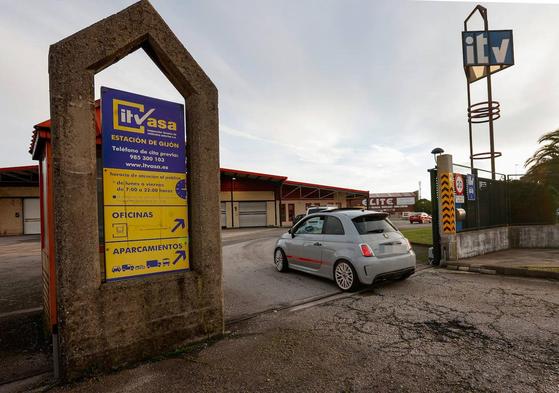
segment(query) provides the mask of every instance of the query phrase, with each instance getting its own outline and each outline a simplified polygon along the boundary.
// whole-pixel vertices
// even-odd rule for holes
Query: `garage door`
[[[220,207],[220,219],[221,227],[226,227],[226,204],[223,202],[221,202]]]
[[[239,227],[256,227],[267,226],[267,202],[239,202]]]
[[[39,198],[25,198],[23,202],[24,234],[40,234],[40,202]]]

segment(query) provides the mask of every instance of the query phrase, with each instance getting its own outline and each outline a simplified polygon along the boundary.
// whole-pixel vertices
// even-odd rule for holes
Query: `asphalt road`
[[[0,237],[0,283],[0,315],[7,313],[17,312],[26,309],[33,309],[41,306],[42,302],[40,247],[40,240],[39,236]]]
[[[377,286],[373,290],[328,302],[309,305],[264,314],[230,327],[231,331],[223,340],[198,346],[172,358],[88,380],[79,384],[53,390],[67,392],[119,392],[128,391],[159,392],[351,392],[559,392],[559,283],[545,280],[486,275],[428,268],[404,282],[392,282]]]
[[[224,273],[223,277],[224,293],[225,316],[228,321],[241,319],[253,314],[272,309],[279,309],[313,299],[322,297],[340,292],[333,281],[294,271],[283,273],[277,272],[273,264],[273,253],[276,241],[281,234],[286,232],[287,228],[277,228],[273,229],[222,231],[222,247]],[[417,223],[415,227],[421,226]]]
[[[224,270],[223,277],[225,313],[226,320],[236,320],[265,310],[281,308],[314,298],[321,297],[340,292],[332,281],[293,271],[281,273],[276,270],[273,261],[273,252],[277,238],[288,229],[258,230],[251,233],[236,232],[235,236],[223,236],[222,244],[223,266]]]
[[[40,257],[40,236],[19,236],[17,237],[0,237],[0,383],[29,375],[33,375],[50,369],[50,353],[47,342],[43,341],[41,264]]]

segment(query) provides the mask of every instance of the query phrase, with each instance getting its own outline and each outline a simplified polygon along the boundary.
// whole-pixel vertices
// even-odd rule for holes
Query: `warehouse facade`
[[[41,207],[40,202],[39,179],[37,166],[20,166],[18,167],[0,168],[0,236],[11,235],[36,234],[40,233],[40,214]]]
[[[370,193],[366,190],[360,190],[293,181],[284,176],[245,171],[225,168],[221,168],[220,173],[221,186],[220,193],[221,210],[220,219],[222,228],[269,227],[291,226],[295,217],[306,212],[309,206],[335,206],[339,207],[362,206],[362,202]],[[33,159],[39,161],[39,166],[28,167],[26,170],[33,172],[36,180],[31,191],[38,197],[40,193],[44,193],[43,203],[46,211],[52,211],[48,207],[52,202],[49,198],[48,174],[51,169],[50,119],[34,126],[30,150]],[[98,169],[97,173],[99,208],[102,212],[101,134],[100,113],[97,101],[95,116]],[[103,239],[102,217],[100,215],[99,226],[99,237]],[[13,231],[9,234],[22,234],[23,232]]]
[[[225,168],[220,168],[221,190],[220,194],[221,208],[221,228],[272,227],[291,227],[295,216],[302,214],[311,206],[332,206],[343,207],[360,206],[368,191],[313,184],[288,180],[287,177]],[[41,234],[41,215],[48,210],[49,201],[48,196],[47,177],[49,162],[47,157],[50,145],[43,139],[35,157],[40,161],[40,165],[5,168],[0,168],[0,235]],[[40,200],[42,191],[46,194],[41,205]],[[98,185],[102,183],[101,175],[99,175]],[[104,233],[100,227],[100,237]]]
[[[304,214],[310,206],[332,206],[343,207],[360,206],[363,199],[367,197],[368,191],[293,181],[284,176],[275,175],[221,168],[221,227],[226,228],[281,226],[290,227],[297,215]]]

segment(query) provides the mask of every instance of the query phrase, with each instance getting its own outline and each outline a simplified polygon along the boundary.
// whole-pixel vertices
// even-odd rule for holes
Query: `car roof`
[[[374,214],[372,215],[383,215],[387,217],[388,213],[380,211],[369,210],[361,209],[346,209],[342,208],[340,209],[339,209],[328,211],[327,214],[332,215],[343,215],[347,216],[351,219],[362,216]],[[327,212],[322,212],[322,213],[326,213]]]

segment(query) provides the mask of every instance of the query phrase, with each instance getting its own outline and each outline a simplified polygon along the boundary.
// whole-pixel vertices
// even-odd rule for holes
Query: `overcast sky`
[[[454,162],[468,164],[468,142],[466,84],[462,65],[461,36],[463,21],[476,3],[463,2],[355,1],[289,1],[151,1],[219,90],[221,167],[283,175],[295,180],[384,192],[414,191],[422,180],[424,196],[429,192],[427,168],[434,166],[430,150],[437,146],[454,155]],[[33,163],[27,151],[33,125],[49,117],[47,58],[49,45],[127,6],[132,1],[0,1],[0,115],[2,119],[0,154],[0,167]],[[495,122],[496,148],[504,154],[497,162],[497,171],[507,173],[522,171],[523,163],[537,147],[538,136],[559,127],[559,28],[559,5],[487,2],[491,29],[514,29],[515,66],[493,76],[494,99],[501,102],[502,118]],[[179,102],[182,98],[141,50],[95,76],[97,96],[102,85]],[[475,151],[489,150],[487,127],[475,127]],[[474,101],[484,101],[484,81],[474,84]]]

